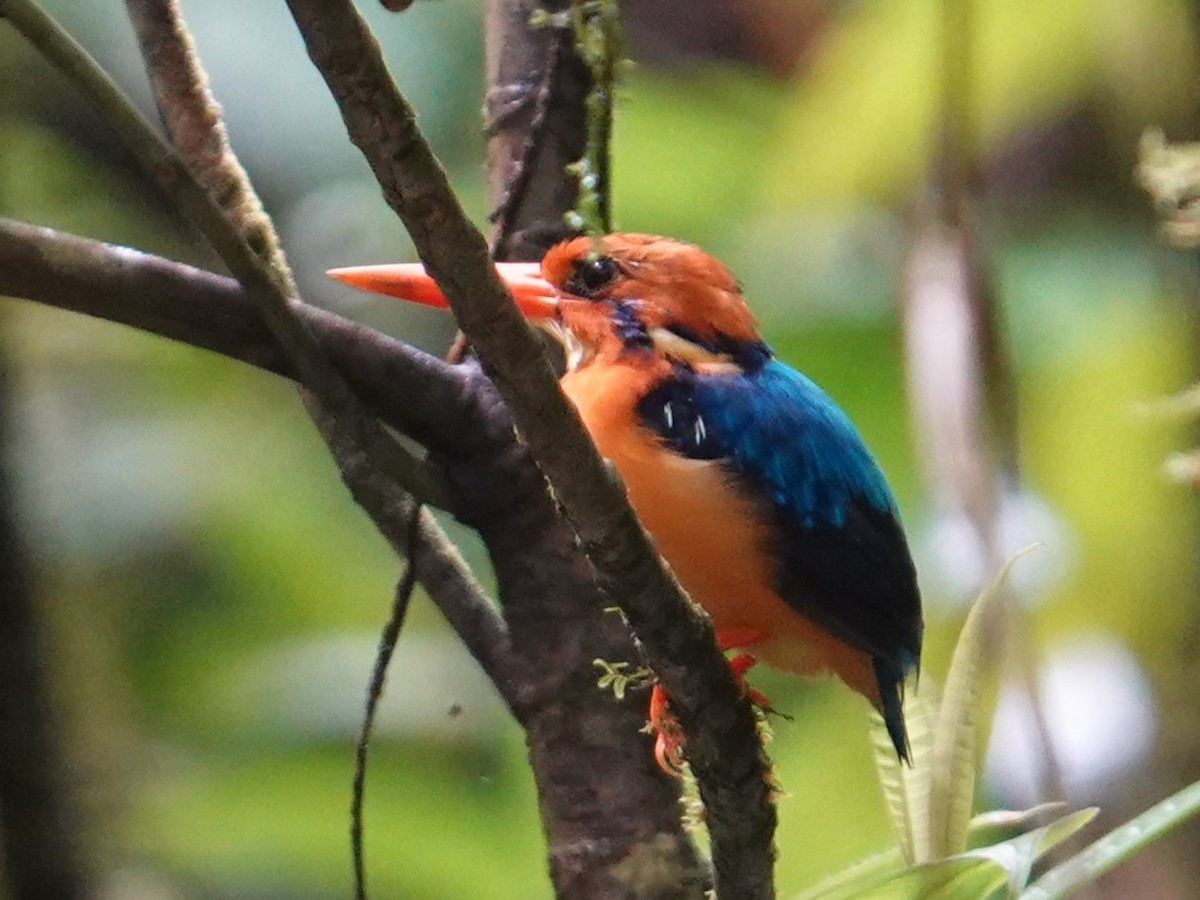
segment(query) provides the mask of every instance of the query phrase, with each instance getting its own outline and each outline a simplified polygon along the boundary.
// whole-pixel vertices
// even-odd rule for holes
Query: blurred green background
[[[48,635],[48,660],[90,851],[110,898],[325,898],[348,894],[351,749],[372,657],[399,565],[346,494],[288,385],[230,362],[118,327],[7,300],[0,307],[14,421],[8,454]],[[1196,498],[1161,475],[1163,457],[1189,443],[1189,427],[1136,415],[1135,405],[1189,385],[1197,367],[1194,261],[1162,247],[1132,174],[1138,134],[1152,124],[1181,139],[1197,134],[1197,5],[1183,0],[977,0],[973,51],[984,195],[978,211],[986,263],[994,275],[1018,384],[1024,493],[1009,543],[1046,545],[1021,567],[1046,707],[1070,801],[1102,805],[1111,824],[1200,775]],[[858,423],[895,485],[917,553],[930,624],[923,674],[936,683],[975,582],[957,551],[962,530],[927,498],[909,424],[897,310],[901,272],[930,165],[939,85],[938,5],[934,0],[629,2],[632,66],[621,90],[615,141],[615,210],[620,229],[667,233],[696,241],[732,265],[776,350],[828,388]],[[521,736],[436,612],[419,599],[401,641],[374,750],[367,810],[369,880],[380,898],[548,897],[540,831]],[[236,147],[277,220],[306,298],[430,348],[444,348],[452,328],[442,315],[350,294],[322,277],[329,266],[409,258],[412,248],[382,203],[281,3],[184,3]],[[169,211],[85,103],[9,32],[0,27],[0,210],[6,215],[215,267],[211,254]],[[778,722],[772,750],[782,782],[779,882],[783,897],[891,840],[868,749],[863,702],[836,684],[799,683],[761,671],[754,680],[795,722]],[[467,206],[483,225],[481,3],[443,0],[394,16],[361,4]],[[1019,693],[1003,689],[981,804],[1028,806],[1038,763]],[[45,4],[150,111],[140,63],[120,4],[59,0]],[[1200,841],[1193,828],[1138,861],[1108,889],[1113,896],[1193,896],[1200,892]],[[481,574],[487,567],[471,534],[455,528]]]

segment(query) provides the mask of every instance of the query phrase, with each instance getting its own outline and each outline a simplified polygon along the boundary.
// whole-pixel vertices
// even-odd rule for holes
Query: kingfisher
[[[655,235],[616,233],[600,237],[578,237],[554,245],[539,263],[496,263],[523,315],[548,329],[564,346],[566,364],[560,387],[577,409],[600,453],[614,464],[637,514],[688,595],[705,610],[738,678],[757,661],[803,676],[831,673],[867,699],[881,715],[897,755],[907,763],[910,752],[902,705],[905,682],[918,669],[923,627],[917,577],[892,493],[882,471],[847,415],[815,382],[777,358],[761,336],[738,283],[726,266],[691,243]],[[331,269],[330,276],[358,288],[433,306],[447,307],[447,299],[419,263]],[[678,770],[684,758],[681,735],[658,685],[652,691],[650,721],[658,733],[656,756],[665,769]]]

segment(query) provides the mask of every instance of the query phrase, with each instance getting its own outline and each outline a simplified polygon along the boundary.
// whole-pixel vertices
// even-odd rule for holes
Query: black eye
[[[610,256],[597,256],[583,259],[575,263],[570,277],[564,285],[567,291],[581,297],[594,297],[601,290],[615,280],[621,272],[620,265]]]

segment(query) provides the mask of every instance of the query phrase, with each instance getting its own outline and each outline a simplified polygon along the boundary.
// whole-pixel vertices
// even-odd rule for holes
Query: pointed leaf
[[[936,699],[931,685],[926,681],[923,693],[911,692],[905,697],[904,714],[909,731],[911,768],[898,761],[894,746],[879,715],[873,715],[872,738],[876,764],[887,807],[902,855],[909,865],[927,858],[929,843],[928,822],[929,772],[934,738],[932,724],[936,717]]]
[[[1150,843],[1166,834],[1179,824],[1200,811],[1200,781],[1197,781],[1147,810],[1138,816],[1099,839],[1079,853],[1047,872],[1019,897],[1023,900],[1047,900],[1066,896],[1083,885],[1090,883]]]
[[[1091,808],[1067,815],[1047,825],[1008,841],[908,868],[871,884],[864,884],[858,895],[840,895],[873,900],[960,900],[964,898],[985,898],[1007,886],[1009,896],[1014,896],[1026,883],[1033,866],[1040,857],[1084,826],[1095,816],[1097,809]]]
[[[977,735],[977,711],[986,647],[985,633],[998,612],[1004,595],[1004,584],[1015,562],[1034,548],[1030,547],[1015,554],[1000,570],[975,601],[958,638],[947,676],[934,739],[929,787],[929,855],[917,859],[938,859],[960,853],[966,849],[966,839],[974,797]]]
[[[1068,812],[1067,803],[1057,801],[1040,804],[1025,810],[994,810],[978,814],[972,818],[968,830],[968,847],[977,847],[998,843],[1014,833],[1021,833],[1041,824],[1047,824]]]
[[[891,848],[885,851],[868,857],[846,868],[827,877],[795,896],[791,900],[850,900],[864,896],[864,891],[904,868],[904,860],[899,848]]]
[[[911,867],[872,886],[855,896],[855,900],[933,900],[937,898],[984,898],[1004,881],[1003,869],[991,859],[957,856]]]
[[[855,878],[826,891],[813,888],[792,900],[912,900],[919,897],[923,900],[935,897],[981,897],[1004,881],[1003,869],[994,860],[959,857],[890,871],[881,865],[876,869],[875,856],[864,862],[873,864],[870,868],[859,873]],[[899,861],[899,854],[893,854],[893,859]]]
[[[795,896],[791,900],[849,900],[863,896],[872,887],[877,886],[902,869],[905,860],[897,846],[881,853],[877,853],[825,878]],[[1023,832],[1034,824],[1062,814],[1067,811],[1067,803],[1043,803],[1026,810],[993,810],[981,813],[972,819],[967,839],[975,844],[1000,844],[999,833]],[[889,740],[881,719],[877,726],[884,742]]]
[[[1097,814],[1098,808],[1092,807],[1064,816],[1049,824],[1006,841],[969,851],[964,855],[993,860],[1005,870],[1010,896],[1015,896],[1027,884],[1034,865],[1040,857],[1087,825]]]
[[[872,729],[872,742],[875,752],[875,759],[886,807],[902,858],[909,866],[916,861],[913,833],[913,816],[910,807],[903,766],[896,758],[890,739],[885,732],[881,736],[882,728]]]

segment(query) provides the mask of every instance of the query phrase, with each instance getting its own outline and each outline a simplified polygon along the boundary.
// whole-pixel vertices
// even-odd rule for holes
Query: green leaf
[[[899,848],[893,848],[868,857],[823,879],[796,896],[792,900],[849,900],[863,896],[864,891],[902,869],[905,861]]]
[[[908,900],[941,897],[984,897],[1004,882],[1005,873],[1000,864],[990,858],[978,858],[962,855],[943,860],[897,869],[893,864],[901,862],[898,853],[892,851],[868,859],[810,889],[792,900]]]
[[[919,862],[949,857],[965,850],[974,796],[976,761],[978,699],[984,674],[984,660],[987,649],[986,633],[995,619],[1005,595],[1004,584],[1015,562],[1034,548],[1030,546],[1014,555],[983,590],[973,605],[957,641],[946,680],[933,743],[929,781],[929,845],[927,854],[917,854]]]
[[[1097,814],[1098,808],[1092,807],[1064,816],[1049,824],[1004,842],[968,851],[963,855],[992,860],[1005,871],[1010,896],[1014,896],[1027,884],[1034,865],[1040,857],[1087,825]]]
[[[1197,781],[1147,810],[1143,813],[1099,839],[1079,853],[1047,872],[1021,895],[1021,900],[1047,900],[1065,896],[1082,886],[1091,882],[1123,861],[1151,842],[1163,836],[1179,824],[1200,811],[1200,781]]]
[[[868,857],[823,879],[793,898],[793,900],[849,900],[863,896],[870,888],[883,884],[887,878],[903,870],[905,860],[897,847]],[[991,811],[975,816],[971,821],[967,840],[973,843],[1000,843],[999,834],[1025,830],[1033,824],[1066,812],[1066,804],[1056,802],[1043,804],[1021,811],[999,810]]]
[[[990,859],[961,855],[909,868],[857,895],[861,900],[933,900],[943,898],[985,898],[1004,882],[1004,873],[999,864]]]
[[[930,763],[934,738],[932,726],[938,712],[932,686],[926,683],[923,695],[912,692],[905,697],[904,712],[909,734],[912,765],[908,768],[898,759],[881,717],[873,716],[872,740],[877,768],[887,808],[903,859],[909,865],[927,859],[929,847],[928,814]]]
[[[852,898],[867,900],[958,900],[962,898],[985,898],[1007,887],[1009,896],[1014,896],[1026,883],[1033,866],[1040,857],[1085,826],[1096,815],[1096,808],[1089,808],[1068,815],[1028,833],[1000,843],[914,866],[889,874],[879,865],[874,875],[860,875],[853,884],[842,884],[836,892],[806,896],[805,900],[848,900]]]
[[[968,831],[968,847],[978,847],[990,844],[999,843],[1015,832],[1024,832],[1042,823],[1047,824],[1055,818],[1068,813],[1067,803],[1057,801],[1040,804],[1025,810],[994,810],[978,814],[972,818]]]

